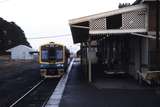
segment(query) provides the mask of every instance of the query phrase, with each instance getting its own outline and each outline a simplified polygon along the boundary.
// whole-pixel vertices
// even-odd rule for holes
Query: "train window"
[[[57,49],[56,52],[56,60],[59,61],[63,60],[63,50],[61,49]]]
[[[48,59],[48,50],[42,50],[41,53],[41,57],[42,61],[47,61]]]

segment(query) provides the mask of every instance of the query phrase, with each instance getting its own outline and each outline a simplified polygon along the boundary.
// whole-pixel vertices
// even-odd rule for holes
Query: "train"
[[[50,43],[42,45],[41,47],[40,45],[39,54],[39,59],[40,69],[40,73],[41,77],[48,78],[61,77],[66,71],[68,65],[70,53],[68,49],[64,45],[58,44],[54,42],[50,42]]]

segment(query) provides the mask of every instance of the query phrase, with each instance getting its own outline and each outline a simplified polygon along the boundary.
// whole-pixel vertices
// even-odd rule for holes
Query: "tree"
[[[11,48],[12,48],[18,45],[25,45],[31,47],[25,36],[24,31],[16,24],[14,23],[16,22],[8,22],[2,18],[0,18],[0,53],[6,52],[4,51]]]

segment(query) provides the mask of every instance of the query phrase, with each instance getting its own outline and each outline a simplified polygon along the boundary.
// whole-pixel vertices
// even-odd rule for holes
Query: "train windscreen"
[[[63,49],[56,49],[56,55],[55,56],[57,61],[62,61],[63,59]]]
[[[48,60],[48,50],[44,49],[42,49],[41,52],[41,59],[43,62],[47,62]]]
[[[63,61],[63,47],[59,46],[58,47],[54,47],[42,48],[41,53],[41,58],[42,62],[51,62],[49,61],[54,62],[56,62],[54,61],[59,62]]]

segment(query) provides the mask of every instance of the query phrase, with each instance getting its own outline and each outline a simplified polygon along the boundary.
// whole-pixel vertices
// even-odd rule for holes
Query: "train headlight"
[[[63,64],[57,64],[57,67],[63,67]]]
[[[43,63],[42,65],[41,63],[40,68],[45,68],[46,67]]]

